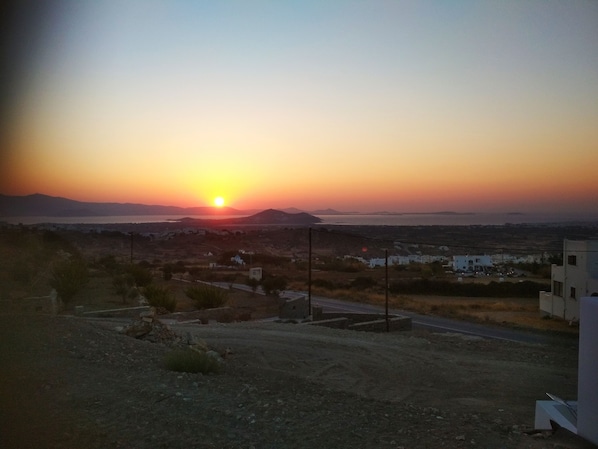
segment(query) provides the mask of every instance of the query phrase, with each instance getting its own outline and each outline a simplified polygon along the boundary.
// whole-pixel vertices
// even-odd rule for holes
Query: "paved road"
[[[574,339],[569,339],[561,337],[492,326],[434,316],[423,315],[403,310],[390,309],[388,313],[409,316],[412,320],[413,328],[425,329],[440,332],[455,332],[487,338],[526,343],[547,344],[562,342],[574,343]],[[345,301],[312,295],[312,305],[321,305],[324,310],[371,313],[385,313],[385,308],[381,306]],[[292,292],[298,294],[306,294],[301,292]]]
[[[388,313],[411,317],[413,329],[425,329],[438,332],[454,332],[487,338],[525,343],[546,344],[575,344],[576,340],[572,337],[563,337],[485,325],[429,315],[423,315],[403,310],[390,309]],[[381,306],[347,301],[312,295],[312,305],[321,305],[325,311],[338,311],[370,313],[385,313],[385,308]],[[282,296],[290,299],[302,296],[307,296],[307,292],[286,290]],[[251,288],[243,284],[233,284],[232,288],[251,292]],[[230,288],[230,284],[214,282],[213,285],[223,288]],[[264,293],[259,286],[257,293],[263,295]]]

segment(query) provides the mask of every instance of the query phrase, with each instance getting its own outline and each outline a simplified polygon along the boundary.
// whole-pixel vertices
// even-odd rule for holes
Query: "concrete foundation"
[[[341,318],[336,318],[324,320],[314,321],[308,321],[303,324],[307,324],[305,325],[321,326],[339,329],[347,329],[349,325],[350,321],[346,318],[340,317]]]
[[[281,319],[294,320],[303,320],[308,318],[309,314],[308,299],[304,296],[294,298],[290,299],[281,298],[279,305],[279,316]]]
[[[324,312],[322,306],[312,306],[312,324],[323,323],[319,325],[328,325],[325,323],[330,323],[330,327],[338,327],[339,325],[336,320],[344,320],[346,323],[346,329],[361,331],[377,332],[396,331],[411,330],[412,327],[411,318],[403,316],[389,315],[388,326],[387,325],[385,314],[363,313],[339,312]]]

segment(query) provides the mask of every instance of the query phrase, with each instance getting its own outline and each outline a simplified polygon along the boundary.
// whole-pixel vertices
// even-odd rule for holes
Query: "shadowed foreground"
[[[0,365],[4,371],[0,381],[2,447],[229,448],[255,447],[260,448],[301,447],[396,448],[438,447],[531,448],[553,447],[561,441],[562,435],[527,435],[533,425],[535,400],[550,392],[569,398],[576,397],[577,350],[570,340],[554,348],[474,339],[456,335],[417,334],[413,332],[394,334],[370,334],[286,324],[246,323],[175,328],[184,340],[203,341],[226,356],[224,374],[208,375],[169,372],[161,367],[161,358],[178,342],[152,343],[118,334],[113,328],[121,323],[106,321],[86,321],[75,317],[0,316]],[[579,442],[568,442],[566,447],[582,447]]]

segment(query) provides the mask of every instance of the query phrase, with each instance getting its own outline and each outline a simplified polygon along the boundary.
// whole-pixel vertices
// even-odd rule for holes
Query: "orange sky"
[[[10,86],[14,92],[5,116],[0,169],[0,193],[15,195],[41,193],[81,200],[193,206],[210,205],[217,195],[225,198],[227,205],[241,209],[295,207],[308,210],[327,208],[349,211],[420,212],[446,210],[469,212],[581,211],[598,209],[598,30],[598,3],[592,2],[365,2],[315,2],[249,5],[243,2],[211,5],[173,2],[144,7],[139,4],[82,4],[65,0],[55,9],[39,9],[37,20],[15,18],[10,41],[15,59]],[[41,24],[39,33],[31,35],[32,24]]]

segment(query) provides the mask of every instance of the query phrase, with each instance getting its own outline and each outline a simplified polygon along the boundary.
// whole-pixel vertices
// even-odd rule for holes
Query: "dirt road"
[[[533,424],[535,401],[550,392],[569,398],[576,396],[577,350],[570,340],[558,347],[552,347],[483,340],[458,335],[421,333],[371,334],[301,325],[250,322],[246,323],[172,327],[182,341],[160,344],[134,339],[114,331],[115,322],[61,317],[26,317],[0,316],[0,361],[6,374],[0,382],[2,447],[229,448],[440,448],[516,448],[583,447],[570,442],[563,446],[559,436],[527,435]],[[207,376],[169,372],[159,362],[172,345],[199,339],[226,355],[224,374]]]

